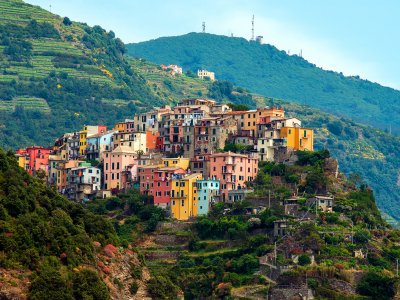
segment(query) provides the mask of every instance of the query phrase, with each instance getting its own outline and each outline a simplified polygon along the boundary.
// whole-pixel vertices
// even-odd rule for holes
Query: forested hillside
[[[112,225],[102,217],[97,216],[85,209],[81,205],[70,202],[19,167],[12,152],[6,153],[0,148],[0,261],[2,289],[0,295],[1,299],[23,299],[22,295],[29,293],[30,299],[66,299],[92,297],[96,299],[109,299],[109,292],[106,286],[100,278],[95,268],[96,264],[96,251],[93,241],[99,242],[103,245],[117,242],[118,238]],[[86,289],[89,280],[92,288]],[[12,286],[19,287],[18,291],[13,290]],[[10,270],[20,270],[15,274]],[[81,267],[78,272],[73,269]]]
[[[312,106],[341,117],[347,117],[357,122],[370,125],[382,129],[388,129],[400,134],[400,91],[385,87],[375,83],[355,77],[346,77],[339,73],[324,70],[296,55],[289,55],[270,45],[250,42],[242,38],[237,38],[200,33],[190,33],[185,35],[173,37],[165,37],[145,42],[127,45],[128,53],[135,57],[142,57],[159,64],[179,64],[186,70],[196,71],[203,68],[216,73],[216,78],[226,80],[260,94]]]

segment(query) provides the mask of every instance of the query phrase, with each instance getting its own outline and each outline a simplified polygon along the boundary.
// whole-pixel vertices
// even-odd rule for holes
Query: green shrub
[[[310,259],[309,255],[303,254],[298,257],[298,263],[299,265],[304,266],[311,264],[311,257]]]
[[[362,295],[371,297],[373,299],[380,299],[384,300],[386,299],[390,299],[396,294],[395,287],[395,279],[389,277],[380,273],[370,271],[363,276],[357,286],[357,292]]]

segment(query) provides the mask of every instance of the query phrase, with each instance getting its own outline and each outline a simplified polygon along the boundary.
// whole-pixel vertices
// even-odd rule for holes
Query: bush
[[[136,294],[139,288],[139,287],[136,281],[132,283],[130,287],[130,289],[129,289],[131,294],[134,295]]]
[[[308,265],[311,264],[311,259],[308,255],[304,254],[303,254],[299,256],[298,260],[298,264],[302,266]]]
[[[371,297],[373,299],[383,299],[381,300],[390,299],[395,295],[395,279],[382,274],[376,272],[370,271],[363,276],[357,286],[357,292],[362,295]]]
[[[149,280],[147,285],[147,289],[151,296],[155,299],[175,299],[177,298],[178,288],[170,279],[161,275],[158,275],[154,276]]]
[[[87,299],[106,300],[110,299],[109,292],[105,283],[101,280],[96,272],[88,269],[84,269],[80,271],[73,274],[73,294],[75,299]],[[118,281],[114,282],[118,285]]]
[[[71,20],[67,17],[64,17],[63,22],[64,25],[67,26],[73,25],[72,24]]]

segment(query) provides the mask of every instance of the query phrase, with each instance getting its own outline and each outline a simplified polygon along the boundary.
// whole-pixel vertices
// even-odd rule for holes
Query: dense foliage
[[[266,95],[310,105],[340,116],[347,116],[356,121],[383,129],[387,129],[391,125],[394,132],[400,133],[400,122],[397,117],[400,112],[400,92],[357,77],[345,77],[343,74],[324,70],[308,62],[298,55],[289,55],[268,44],[261,44],[241,38],[237,38],[200,33],[190,33],[182,36],[161,38],[141,43],[128,45],[128,53],[136,57],[143,57],[159,64],[178,64],[187,69],[195,70],[205,68],[216,73],[216,77],[250,89],[255,92]]]
[[[87,207],[89,210],[96,214],[103,215],[114,215],[113,224],[122,244],[126,246],[144,233],[152,233],[156,228],[158,223],[166,218],[166,211],[156,206],[151,205],[152,197],[148,196],[142,195],[136,190],[131,190],[125,194],[120,194],[116,197],[105,199],[97,199],[89,203]],[[125,220],[122,224],[119,220],[123,218]]]
[[[70,295],[70,279],[62,277],[60,269],[72,274],[72,269],[82,264],[93,264],[95,252],[93,246],[94,239],[102,244],[119,242],[115,230],[109,222],[85,209],[80,205],[67,201],[56,192],[32,177],[18,166],[13,154],[0,151],[0,267],[6,268],[15,267],[27,268],[33,271],[33,280],[31,289],[32,299],[49,299],[50,295]],[[78,285],[83,284],[80,279],[74,286],[78,289]],[[97,278],[97,273],[92,273],[92,277]],[[100,286],[102,280],[98,279]],[[107,296],[107,289],[104,294]]]

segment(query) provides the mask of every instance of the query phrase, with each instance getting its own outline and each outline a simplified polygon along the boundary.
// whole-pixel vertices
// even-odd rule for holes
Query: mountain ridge
[[[181,36],[163,37],[145,42],[127,45],[128,53],[133,56],[146,58],[158,64],[178,64],[186,69],[195,70],[199,68],[204,68],[215,72],[217,78],[231,81],[235,84],[266,96],[284,99],[291,101],[316,107],[340,116],[346,116],[358,122],[383,129],[390,129],[396,133],[400,132],[400,121],[396,120],[396,116],[400,111],[400,91],[361,79],[357,76],[346,77],[341,73],[324,70],[296,55],[289,55],[273,46],[268,44],[261,44],[241,38],[203,33],[190,33]]]

